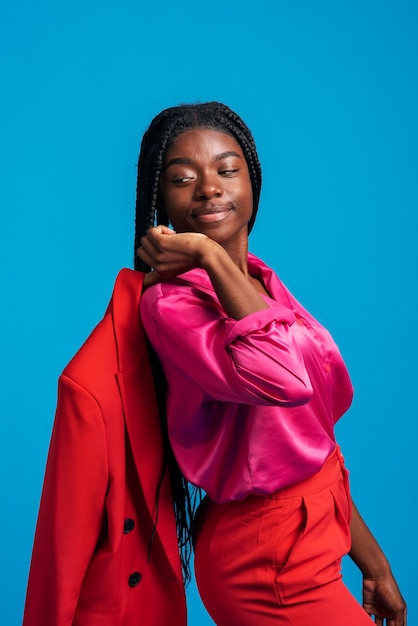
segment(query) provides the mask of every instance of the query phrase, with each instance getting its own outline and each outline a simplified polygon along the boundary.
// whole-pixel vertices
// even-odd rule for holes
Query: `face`
[[[248,222],[251,218],[253,207],[252,187],[247,164],[242,150],[233,137],[218,131],[197,127],[178,136],[166,155],[160,182],[160,187],[164,208],[173,227],[178,232],[186,232],[190,231],[203,233],[222,245],[226,245],[239,241],[246,242],[248,237]]]

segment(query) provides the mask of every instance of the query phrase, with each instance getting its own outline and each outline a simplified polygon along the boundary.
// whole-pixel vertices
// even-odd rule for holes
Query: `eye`
[[[219,174],[223,176],[230,177],[234,176],[238,171],[239,171],[237,167],[236,169],[223,169],[219,171]]]
[[[179,186],[184,185],[191,181],[194,178],[191,176],[175,176],[170,179],[173,184]]]

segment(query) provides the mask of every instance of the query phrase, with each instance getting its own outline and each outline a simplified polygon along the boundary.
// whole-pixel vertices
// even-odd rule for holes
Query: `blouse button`
[[[301,326],[304,326],[305,324],[303,319],[299,317],[296,317],[296,323]]]

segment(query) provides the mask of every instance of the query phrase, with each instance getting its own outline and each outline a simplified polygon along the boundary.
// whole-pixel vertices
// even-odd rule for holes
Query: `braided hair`
[[[262,178],[261,168],[255,144],[251,132],[242,119],[226,105],[216,102],[179,105],[164,110],[154,118],[142,139],[138,165],[136,205],[134,254],[140,245],[140,241],[148,229],[157,224],[167,225],[167,216],[162,209],[159,186],[165,155],[179,135],[194,128],[207,128],[232,136],[240,146],[247,162],[253,193],[253,212],[248,225],[248,232],[251,232],[256,217],[260,195]],[[135,269],[147,272],[151,269],[135,254]]]
[[[138,164],[136,199],[135,232],[134,252],[140,245],[141,238],[146,234],[147,230],[157,224],[168,225],[166,213],[162,209],[160,194],[160,179],[166,154],[179,135],[194,128],[206,128],[227,134],[233,137],[241,147],[247,163],[253,192],[253,211],[248,226],[248,233],[252,229],[257,213],[262,181],[261,167],[253,138],[251,132],[241,118],[226,105],[216,102],[187,104],[165,109],[153,119],[142,140]],[[183,572],[186,583],[191,579],[190,560],[192,552],[192,525],[194,514],[201,497],[201,491],[189,485],[180,470],[173,454],[168,438],[165,399],[166,383],[158,359],[149,345],[150,357],[154,377],[165,449],[165,456],[159,486],[167,468],[170,477],[176,521],[178,541]],[[147,273],[152,269],[135,254],[134,268]],[[150,541],[150,550],[158,519],[158,509],[159,487],[156,495],[157,505],[153,534]]]

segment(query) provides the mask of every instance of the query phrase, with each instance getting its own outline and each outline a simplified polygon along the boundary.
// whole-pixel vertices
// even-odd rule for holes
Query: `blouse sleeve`
[[[303,357],[292,333],[293,312],[280,305],[251,314],[238,321],[227,317],[218,300],[210,294],[194,288],[175,286],[171,283],[160,283],[149,288],[143,295],[141,301],[141,314],[143,323],[152,344],[160,358],[164,368],[175,367],[201,387],[209,397],[216,400],[250,404],[296,406],[308,402],[312,395],[312,387],[304,364]]]

